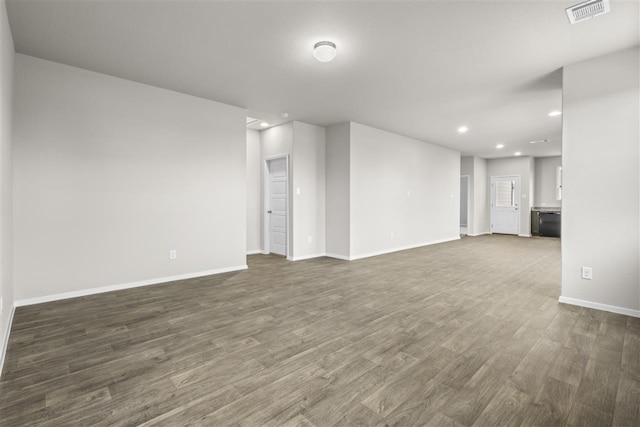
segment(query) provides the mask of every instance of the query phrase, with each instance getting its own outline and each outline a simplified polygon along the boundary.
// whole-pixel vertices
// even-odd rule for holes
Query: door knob
[[[270,210],[268,210],[267,213],[270,214],[273,212]]]

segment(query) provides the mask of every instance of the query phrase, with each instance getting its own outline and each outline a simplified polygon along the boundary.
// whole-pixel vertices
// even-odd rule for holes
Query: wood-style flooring
[[[560,245],[557,239],[491,235],[478,237],[350,262],[326,258],[292,262],[274,256],[258,255],[248,257],[249,270],[25,307],[16,310],[0,387],[0,426],[130,426],[134,425],[287,426],[562,426],[640,426],[640,319],[560,304]]]

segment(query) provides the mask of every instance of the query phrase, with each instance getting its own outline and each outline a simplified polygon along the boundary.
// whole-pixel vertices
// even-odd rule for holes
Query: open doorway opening
[[[460,235],[463,236],[468,234],[469,224],[469,189],[470,175],[464,175],[460,177]]]

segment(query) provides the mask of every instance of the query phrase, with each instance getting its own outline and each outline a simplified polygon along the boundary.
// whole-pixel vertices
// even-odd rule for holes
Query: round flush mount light
[[[328,41],[322,41],[315,43],[314,48],[314,53],[313,51],[314,56],[318,61],[323,62],[329,62],[333,60],[336,56],[337,52],[335,43]]]
[[[261,122],[260,125],[260,126],[264,128],[269,127],[269,123],[265,122]]]
[[[515,152],[514,155],[515,156],[521,156],[522,154],[522,153],[518,151],[519,152]]]
[[[496,149],[500,149],[504,148],[504,144],[497,144],[496,147]]]
[[[458,128],[458,132],[461,133],[466,133],[468,131],[468,127],[466,126],[461,126]]]
[[[549,118],[550,117],[554,117],[559,116],[563,113],[561,111],[555,110],[548,113]]]

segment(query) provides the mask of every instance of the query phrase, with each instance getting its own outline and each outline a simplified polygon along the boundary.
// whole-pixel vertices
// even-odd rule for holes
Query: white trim
[[[257,250],[250,250],[246,252],[246,255],[252,255],[265,253],[260,249],[255,249]]]
[[[15,306],[12,306],[11,309],[5,331],[4,339],[2,343],[2,347],[0,350],[0,375],[2,374],[3,366],[5,360],[6,352],[8,348],[9,336],[15,311]]]
[[[270,221],[270,215],[266,212],[270,210],[271,192],[271,183],[269,166],[269,162],[281,159],[285,159],[286,177],[287,209],[286,220],[287,237],[286,250],[286,257],[290,260],[292,244],[291,217],[293,210],[293,199],[291,194],[292,182],[291,174],[289,154],[279,154],[270,156],[263,157],[263,174],[262,197],[262,206],[264,210],[262,215],[263,241],[265,248],[262,253],[269,254],[271,246]]]
[[[304,260],[321,257],[323,257],[327,254],[321,253],[317,254],[305,255],[304,256],[288,258],[289,259],[292,261],[297,261]]]
[[[518,234],[519,237],[532,237],[531,235],[527,234]]]
[[[325,256],[328,257],[343,260],[348,261],[350,260],[349,256],[335,254],[329,253],[325,253]]]
[[[66,299],[91,295],[108,292],[133,288],[163,283],[193,278],[247,269],[247,265],[236,266],[210,270],[199,272],[170,276],[139,281],[95,288],[84,289],[70,292],[55,294],[32,298],[17,300],[14,305],[17,307],[37,304]]]
[[[558,302],[573,305],[605,311],[611,312],[613,313],[626,315],[634,317],[640,317],[640,310],[636,310],[622,307],[615,306],[594,302],[578,299],[568,297],[560,296]]]
[[[427,242],[395,248],[378,251],[349,257],[350,260],[356,260],[376,256],[406,250],[412,249],[425,246],[448,242],[456,240],[460,240],[459,234],[458,236],[451,238]]]
[[[268,251],[262,250],[261,249],[260,253],[265,255],[269,255],[270,253]]]
[[[467,236],[475,237],[479,236],[493,234],[490,232],[483,232],[481,233],[467,234]]]

